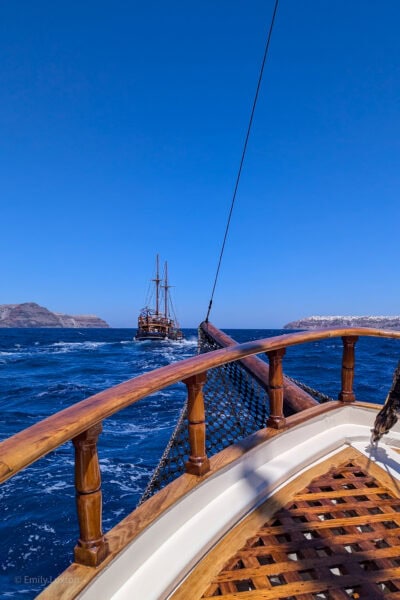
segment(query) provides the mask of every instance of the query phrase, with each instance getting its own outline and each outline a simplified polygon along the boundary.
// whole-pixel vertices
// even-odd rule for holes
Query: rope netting
[[[269,400],[267,392],[237,361],[209,370],[207,374],[207,380],[203,389],[206,419],[206,451],[208,457],[212,456],[230,445],[265,427],[269,412]],[[158,464],[140,501],[141,503],[185,472],[185,463],[189,455],[188,427],[187,422],[187,407],[185,403],[169,442]],[[199,353],[209,352],[222,347],[210,336],[199,328]]]
[[[208,370],[203,390],[206,420],[206,454],[210,457],[232,444],[265,427],[269,412],[269,399],[267,390],[237,361]],[[190,453],[188,435],[187,406],[185,402],[169,442],[141,498],[141,503],[185,472],[185,463]],[[198,333],[198,353],[205,353],[224,347],[200,326]],[[320,402],[332,401],[332,398],[296,380],[288,378]]]
[[[334,401],[334,399],[326,394],[313,388],[302,382],[286,374],[286,378],[296,385],[311,396],[320,403],[326,403],[324,402]]]

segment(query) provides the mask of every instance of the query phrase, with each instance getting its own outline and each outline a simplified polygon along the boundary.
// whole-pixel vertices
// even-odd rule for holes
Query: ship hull
[[[143,341],[150,340],[154,341],[161,340],[172,340],[177,341],[183,339],[183,335],[181,332],[175,333],[168,333],[142,332],[138,332],[135,337],[135,341]]]

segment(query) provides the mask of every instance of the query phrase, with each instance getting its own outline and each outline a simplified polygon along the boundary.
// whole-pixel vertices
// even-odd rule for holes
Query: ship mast
[[[168,316],[168,290],[171,286],[168,285],[168,273],[167,262],[165,262],[164,281],[164,285],[162,286],[164,289],[164,309],[165,317],[167,320]]]
[[[158,317],[159,313],[159,289],[161,280],[159,276],[159,256],[157,253],[156,258],[156,277],[151,281],[154,281],[156,285],[156,314]]]

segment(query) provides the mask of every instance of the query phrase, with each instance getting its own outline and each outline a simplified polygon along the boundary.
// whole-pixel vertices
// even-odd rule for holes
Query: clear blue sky
[[[137,313],[143,304],[156,252],[168,260],[177,311],[183,326],[196,326],[205,316],[273,5],[272,0],[147,1],[109,1],[59,2],[22,0],[0,3],[0,51],[1,303],[35,301],[57,311],[98,314],[115,326],[136,326]],[[210,320],[222,327],[279,327],[289,320],[314,314],[400,314],[399,239],[400,209],[400,2],[396,0],[281,0],[263,84]]]

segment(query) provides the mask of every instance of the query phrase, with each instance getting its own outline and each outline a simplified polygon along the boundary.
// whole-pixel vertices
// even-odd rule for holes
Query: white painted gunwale
[[[312,418],[253,448],[213,475],[180,499],[134,539],[98,576],[78,597],[87,600],[96,600],[103,598],[118,600],[141,598],[148,600],[159,600],[167,598],[205,554],[232,528],[260,504],[309,468],[337,453],[350,445],[388,471],[395,479],[400,479],[400,455],[390,447],[400,447],[400,424],[396,425],[388,436],[384,437],[378,448],[370,447],[370,434],[376,414],[376,408],[364,406],[349,405]]]

